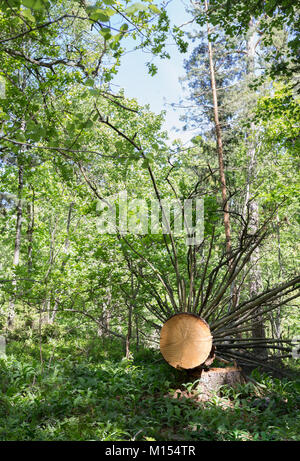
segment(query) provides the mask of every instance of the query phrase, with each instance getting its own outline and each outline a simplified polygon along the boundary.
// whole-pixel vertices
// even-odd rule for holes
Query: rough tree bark
[[[250,260],[251,269],[249,273],[250,281],[249,291],[250,299],[258,295],[262,290],[262,283],[261,270],[259,262],[260,254],[260,250],[258,246],[251,255]],[[258,315],[252,322],[252,335],[253,339],[266,339],[265,331],[262,314],[262,307],[260,306],[256,311]],[[258,208],[258,204],[254,199],[250,206],[251,213],[250,224],[249,228],[255,231],[258,227],[259,217]],[[256,352],[260,355],[260,358],[267,358],[267,349],[263,347],[261,348],[257,348]]]
[[[231,256],[232,252],[231,235],[229,204],[226,181],[224,163],[222,132],[219,116],[219,111],[215,73],[213,54],[213,49],[210,37],[211,29],[207,20],[207,29],[208,49],[211,85],[213,101],[214,119],[217,144],[218,157],[219,171],[219,175],[221,187],[224,229],[225,231],[226,249],[227,253],[230,258],[227,264],[230,270],[232,266],[232,261]],[[229,312],[234,309],[238,301],[238,295],[235,283],[232,283],[231,288],[231,296],[228,305],[228,310]],[[208,1],[205,0],[205,11],[208,12]]]
[[[273,331],[273,335],[280,343],[281,335],[281,310],[280,305],[275,311],[271,313],[271,319]],[[276,231],[277,235],[278,251],[277,253],[278,257],[278,264],[279,268],[278,275],[280,281],[283,274],[282,254],[281,249],[280,224],[279,217],[278,215],[278,211],[277,210],[276,217]]]
[[[211,45],[210,36],[211,31],[208,21],[207,23],[208,49],[210,73],[211,85],[213,101],[214,119],[218,153],[219,173],[221,188],[222,200],[223,212],[224,210],[223,218],[225,233],[226,245],[226,249],[229,256],[231,252],[231,234],[230,223],[229,206],[227,194],[227,190],[225,174],[224,163],[223,146],[222,135],[222,131],[219,118],[219,111],[215,73],[212,43]],[[208,7],[208,2],[209,1],[205,0],[205,10],[207,13]]]
[[[249,205],[249,212],[250,218],[249,229],[251,233],[255,233],[259,227],[259,206],[258,201],[253,197],[250,201],[251,191],[251,178],[256,177],[256,158],[257,154],[256,149],[256,145],[254,137],[255,131],[255,126],[253,122],[251,122],[250,129],[250,136],[248,136],[248,163],[249,161],[246,200],[247,200],[246,205]],[[250,282],[249,289],[250,299],[260,293],[263,288],[260,264],[260,248],[258,246],[251,255],[250,260],[251,269],[249,273]],[[253,20],[251,19],[249,26],[250,33],[247,40],[247,46],[246,50],[247,56],[247,72],[250,80],[254,78],[255,72],[255,52],[258,42],[253,25]],[[265,332],[262,315],[259,315],[252,324],[252,337],[255,339],[265,339]],[[267,349],[261,348],[256,351],[260,356],[262,358],[267,358]],[[261,310],[260,306],[256,312],[260,314]]]

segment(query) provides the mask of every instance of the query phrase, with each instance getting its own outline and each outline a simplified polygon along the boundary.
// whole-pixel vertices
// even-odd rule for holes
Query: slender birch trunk
[[[23,167],[20,163],[18,171],[18,194],[16,210],[16,229],[14,249],[13,264],[14,270],[19,264],[20,258],[21,236],[22,224],[23,212],[22,203],[23,181]],[[13,286],[14,293],[9,303],[7,323],[8,330],[13,328],[15,314],[15,302],[16,288],[17,282],[14,275]]]
[[[18,190],[17,195],[16,218],[16,229],[14,250],[13,265],[14,270],[19,264],[20,258],[21,238],[23,211],[22,197],[24,184],[24,174],[23,159],[26,149],[24,145],[20,149],[19,157],[17,158],[18,174]],[[13,297],[10,299],[8,311],[7,326],[9,329],[13,328],[14,319],[15,315],[15,303],[17,283],[16,279],[14,274],[13,287]],[[19,77],[19,83],[23,92],[26,87],[26,75],[25,71],[21,72],[20,70]],[[22,117],[21,122],[20,130],[24,133],[26,128],[26,121]]]

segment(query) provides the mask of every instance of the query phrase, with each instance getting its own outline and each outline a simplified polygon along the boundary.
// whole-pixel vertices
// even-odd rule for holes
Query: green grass
[[[253,376],[261,385],[256,385],[251,382],[235,389],[223,386],[220,395],[214,395],[208,403],[191,398],[174,399],[174,390],[180,386],[182,375],[164,362],[157,351],[144,350],[134,355],[131,360],[122,359],[122,349],[118,344],[97,339],[86,341],[70,337],[66,339],[58,339],[42,343],[43,366],[41,366],[39,344],[29,339],[22,342],[12,341],[7,346],[7,358],[0,360],[0,440],[158,440],[184,440],[188,441],[211,440],[299,440],[300,429],[298,408],[300,404],[299,382],[285,379],[280,380],[254,372]],[[182,388],[191,389],[192,383],[186,384]]]

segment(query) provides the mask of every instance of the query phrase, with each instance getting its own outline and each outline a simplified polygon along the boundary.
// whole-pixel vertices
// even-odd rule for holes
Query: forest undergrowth
[[[6,356],[1,358],[0,375],[0,440],[38,440],[155,441],[203,441],[207,440],[224,441],[238,440],[245,441],[299,440],[300,426],[299,414],[300,398],[300,382],[297,376],[298,362],[290,360],[287,365],[293,374],[279,378],[256,369],[252,371],[250,381],[233,389],[225,385],[207,401],[202,401],[197,385],[197,381],[191,382],[185,373],[172,369],[162,358],[157,350],[143,348],[131,355],[130,359],[125,359],[122,344],[108,338],[67,336],[63,334],[53,335],[55,329],[45,328],[41,340],[36,336],[20,340],[19,333],[12,334],[6,349]]]

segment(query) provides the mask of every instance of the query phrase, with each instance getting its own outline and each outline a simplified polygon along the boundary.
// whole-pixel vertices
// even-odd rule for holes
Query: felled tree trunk
[[[192,369],[201,366],[208,358],[212,349],[212,336],[208,324],[201,318],[196,315],[188,313],[179,313],[169,318],[162,328],[160,339],[160,349],[164,358],[169,364],[175,368],[184,369]]]

